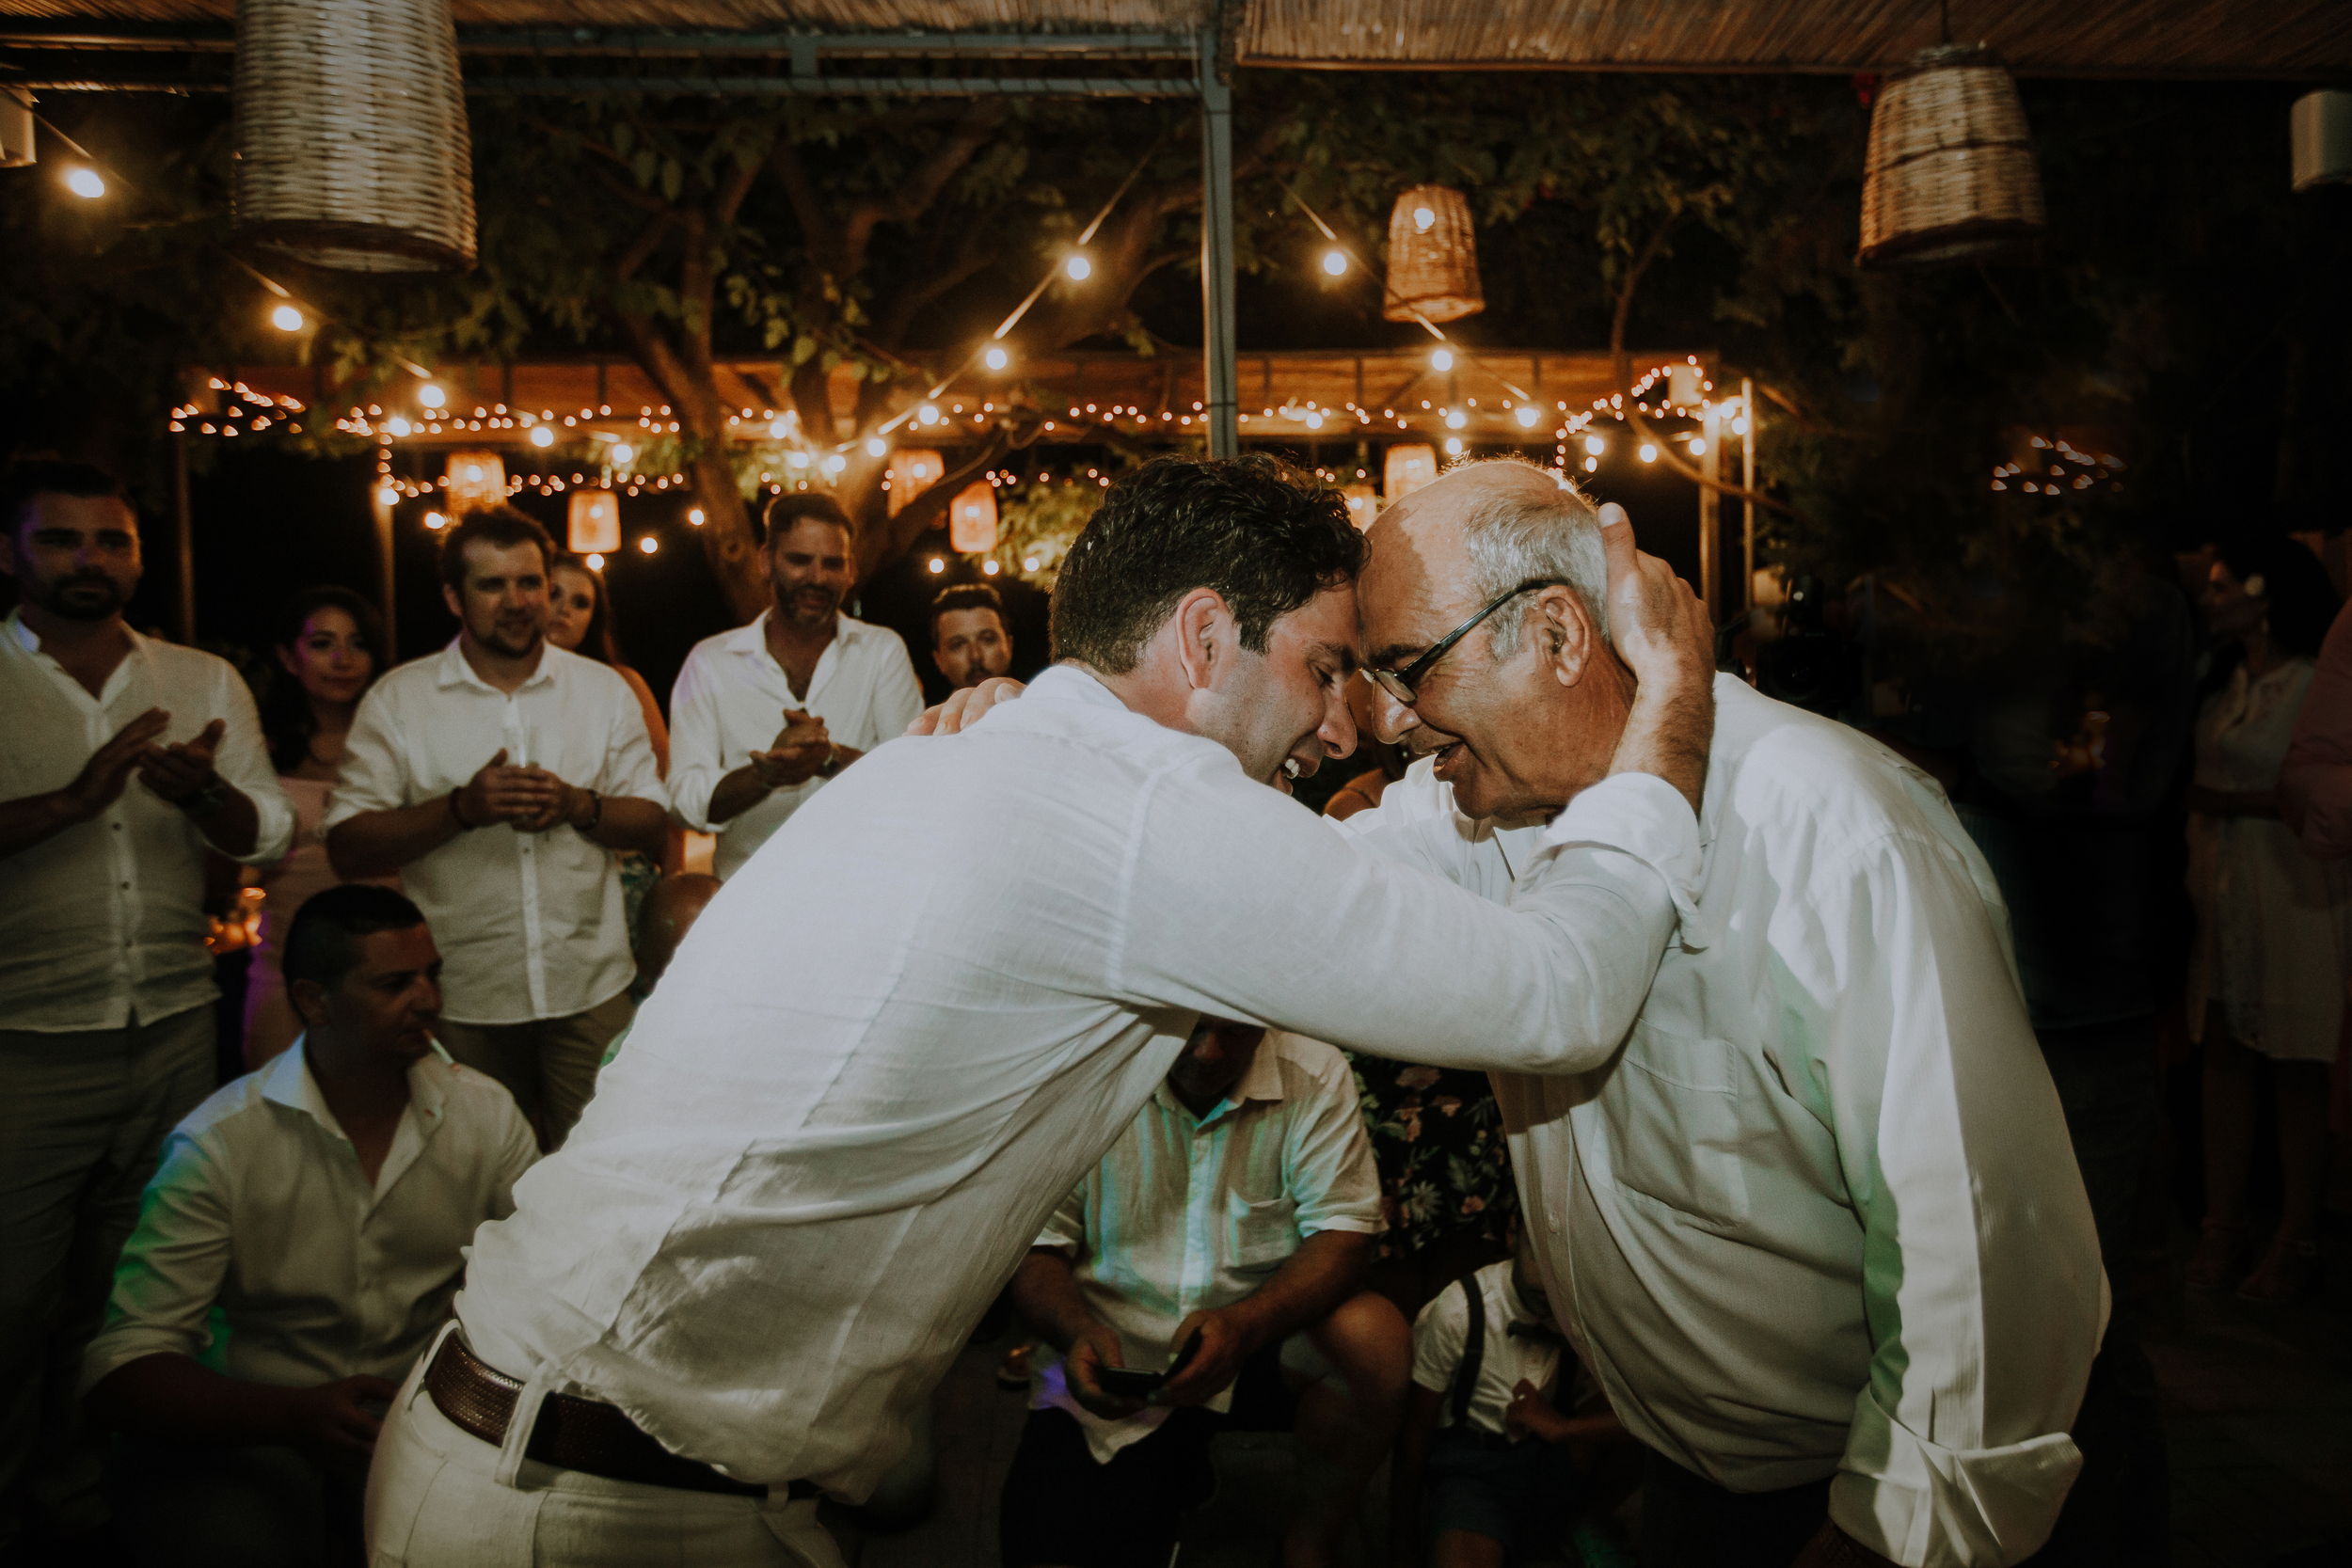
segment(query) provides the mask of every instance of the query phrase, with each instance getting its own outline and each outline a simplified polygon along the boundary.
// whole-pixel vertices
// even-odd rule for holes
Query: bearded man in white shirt
[[[2026,1014],[1994,879],[1935,784],[1874,741],[1722,676],[1701,825],[1708,859],[1694,919],[1687,917],[1620,1055],[1599,1070],[1562,1075],[1495,1073],[1530,1237],[1563,1322],[1629,1430],[1651,1449],[1644,1560],[1667,1568],[1889,1561],[1922,1568],[1998,1568],[2043,1546],[2083,1459],[2071,1436],[2106,1317],[2098,1246],[2060,1109]],[[1460,467],[1379,518],[1360,594],[1378,726],[1426,758],[1343,832],[1472,889],[1505,897],[1546,817],[1600,780],[1633,680],[1603,635],[1601,528],[1589,503],[1545,470],[1499,461]]]
[[[113,1478],[115,1526],[132,1561],[237,1568],[302,1568],[348,1557],[357,1543],[361,1482],[384,1402],[446,1316],[474,1227],[510,1212],[512,1183],[538,1156],[533,1133],[501,1085],[436,1054],[440,958],[420,910],[398,892],[347,883],[307,900],[286,936],[285,978],[306,1033],[275,1062],[223,1087],[176,1128],[118,1267],[106,1323],[85,1354],[81,1382],[92,1416],[127,1434]],[[225,1347],[210,1326],[216,1308],[226,1330]]]
[[[814,1517],[818,1489],[858,1502],[905,1448],[908,1422],[1056,1208],[1143,1106],[1203,1014],[1367,1044],[1392,1055],[1563,1069],[1604,1063],[1637,1009],[1699,859],[1692,811],[1708,719],[1707,628],[1688,590],[1618,531],[1620,643],[1644,678],[1615,766],[1552,825],[1507,910],[1353,847],[1276,791],[1355,742],[1344,686],[1358,660],[1353,580],[1364,548],[1337,494],[1256,458],[1206,463],[1163,458],[1113,487],[1067,559],[1053,611],[1060,666],[965,734],[882,745],[815,799],[718,895],[648,1003],[570,1143],[519,1183],[516,1215],[479,1232],[455,1324],[392,1403],[371,1475],[368,1538],[376,1568],[645,1562],[836,1565],[839,1554]]]
[[[684,827],[718,834],[712,870],[724,880],[830,780],[868,750],[902,734],[923,705],[906,644],[895,631],[843,614],[841,606],[854,581],[856,529],[835,500],[820,492],[787,492],[769,503],[762,556],[774,601],[748,625],[704,640],[691,649],[673,689],[670,788],[674,816]]]
[[[233,667],[215,656],[138,635],[122,616],[143,573],[136,517],[114,479],[84,464],[28,463],[0,478],[0,570],[15,579],[22,602],[0,626],[0,1560],[12,1554],[37,1465],[56,1532],[74,1533],[85,1499],[95,1502],[96,1456],[87,1444],[70,1440],[72,1370],[104,1303],[106,1274],[132,1224],[164,1135],[215,1084],[214,979],[203,899],[207,855],[265,864],[285,853],[294,820],[266,755],[251,697]]]
[[[339,875],[358,880],[397,873],[426,914],[448,961],[441,1038],[456,1057],[504,1084],[550,1148],[561,1143],[590,1096],[610,1043],[630,1022],[633,967],[616,851],[660,854],[666,832],[665,797],[638,696],[614,669],[549,644],[545,634],[551,541],[536,520],[508,506],[471,512],[443,536],[443,595],[461,630],[447,648],[386,673],[361,700],[325,818],[328,853]]]

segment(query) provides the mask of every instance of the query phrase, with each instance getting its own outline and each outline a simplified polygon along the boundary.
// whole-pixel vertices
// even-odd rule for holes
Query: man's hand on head
[[[977,722],[992,707],[1018,697],[1025,689],[1025,684],[1009,677],[996,676],[986,679],[975,687],[958,689],[941,704],[926,709],[909,726],[906,733],[913,736],[954,735]]]
[[[1610,570],[1609,614],[1612,643],[1636,677],[1634,701],[1612,764],[1612,772],[1646,772],[1659,776],[1683,795],[1695,813],[1700,807],[1713,727],[1713,632],[1701,603],[1664,562],[1638,551],[1629,520],[1622,508],[1611,502],[1601,508],[1602,537]]]

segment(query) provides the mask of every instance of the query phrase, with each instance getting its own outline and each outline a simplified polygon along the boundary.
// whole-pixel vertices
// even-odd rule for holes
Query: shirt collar
[[[11,610],[6,621],[7,629],[16,643],[27,653],[38,654],[41,647],[40,641],[37,633],[24,624],[20,610]]]
[[[438,657],[436,671],[437,685],[444,689],[467,684],[501,696],[508,695],[479,676],[463,654],[461,637],[452,639]],[[554,680],[556,667],[563,658],[569,657],[564,650],[543,641],[540,659],[532,674],[517,688],[516,691]]]
[[[1165,1106],[1204,1127],[1235,1114],[1251,1102],[1279,1103],[1287,1099],[1287,1091],[1280,1070],[1275,1034],[1270,1030],[1259,1046],[1248,1070],[1207,1114],[1196,1117],[1164,1077],[1153,1091]]]
[[[1026,699],[1042,699],[1126,711],[1133,711],[1095,675],[1079,666],[1070,663],[1056,663],[1038,674],[1027,686],[1023,695]]]
[[[727,651],[749,656],[768,654],[765,634],[773,610],[771,607],[762,610],[753,621],[723,636]],[[871,629],[866,624],[836,611],[835,645],[855,642]]]
[[[291,1047],[262,1070],[262,1092],[264,1099],[308,1116],[338,1138],[348,1139],[327,1105],[308,1063],[306,1030]],[[410,1108],[422,1116],[427,1132],[440,1123],[446,1113],[447,1092],[441,1080],[448,1070],[436,1055],[429,1054],[411,1064],[407,1074],[410,1089]]]

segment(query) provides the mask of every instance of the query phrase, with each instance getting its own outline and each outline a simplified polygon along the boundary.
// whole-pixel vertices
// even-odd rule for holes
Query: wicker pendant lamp
[[[475,221],[469,134],[449,0],[240,0],[237,7],[235,226],[245,238],[319,266],[361,274],[465,270],[475,261]]]
[[[1438,185],[1420,185],[1402,193],[1392,209],[1387,243],[1387,287],[1382,314],[1388,321],[1446,323],[1479,312],[1486,307],[1477,264],[1474,231],[1466,199],[1460,191]]]
[[[2046,228],[2042,187],[2014,81],[1996,54],[1985,47],[1939,44],[1920,51],[1905,69],[1887,79],[1874,108],[1867,153],[1858,262],[1868,267],[2004,260],[2028,251]]]

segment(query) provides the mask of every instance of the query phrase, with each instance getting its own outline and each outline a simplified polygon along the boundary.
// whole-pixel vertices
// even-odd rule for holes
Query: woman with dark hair
[[[2324,1174],[2328,1078],[2344,1016],[2347,963],[2352,961],[2352,881],[2344,867],[2312,859],[2281,818],[2277,784],[2296,721],[2339,602],[2322,565],[2307,546],[2282,537],[2226,549],[2211,568],[2200,607],[2229,667],[2226,681],[2203,704],[2196,726],[2196,769],[2188,799],[2189,889],[2200,923],[2188,984],[2189,1024],[2203,1045],[2206,1217],[2187,1278],[2193,1289],[2218,1290],[2235,1278],[2245,1252],[2245,1204],[2259,1093],[2266,1079],[2275,1101],[2281,1179],[2280,1222],[2268,1248],[2237,1289],[2244,1299],[2278,1303],[2303,1294],[2316,1275],[2317,1227]]]
[[[286,1049],[302,1030],[286,994],[280,965],[282,942],[295,912],[310,895],[340,881],[328,865],[320,828],[359,698],[388,661],[381,622],[372,605],[347,588],[322,585],[298,592],[283,606],[273,640],[276,661],[259,705],[264,737],[280,784],[296,814],[295,836],[287,856],[260,875],[263,895],[261,940],[254,950],[246,1006],[244,1053],[248,1070],[259,1067]]]
[[[657,763],[666,777],[670,740],[664,718],[649,685],[621,656],[607,586],[601,573],[589,567],[581,558],[568,553],[556,556],[549,569],[549,616],[546,636],[553,645],[606,664],[624,678],[640,701]]]

